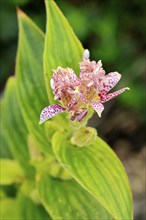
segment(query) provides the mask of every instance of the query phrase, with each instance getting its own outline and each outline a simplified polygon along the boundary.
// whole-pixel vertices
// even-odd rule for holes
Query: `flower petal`
[[[50,79],[50,84],[52,89],[55,96],[55,99],[63,98],[65,96],[66,98],[67,94],[69,97],[80,83],[80,81],[79,79],[71,68],[63,68],[59,67],[54,71],[51,81]]]
[[[119,90],[112,93],[107,94],[100,97],[101,102],[103,103],[108,101],[119,95],[125,91],[126,90],[130,90],[130,88],[126,87],[127,88],[123,88]]]
[[[101,114],[104,109],[104,107],[102,103],[98,101],[99,102],[91,102],[90,105],[97,113],[100,118],[101,116]]]
[[[95,61],[90,61],[89,59],[85,59],[85,57],[82,62],[80,64],[80,79],[82,84],[87,86],[88,87],[95,87],[93,88],[98,89],[98,86],[101,81],[105,76],[105,71],[103,70],[101,60],[96,63]]]
[[[40,120],[39,124],[41,124],[45,122],[47,120],[51,118],[57,114],[64,112],[66,109],[61,106],[57,104],[53,104],[55,105],[51,105],[49,106],[44,108],[41,113],[40,116]]]
[[[87,104],[88,102],[88,101],[80,91],[79,95],[79,99],[80,98],[82,102]]]
[[[88,60],[90,56],[90,53],[88,49],[85,49],[83,55],[82,59],[84,60]]]
[[[105,94],[113,88],[119,81],[121,77],[121,76],[122,75],[117,72],[112,72],[104,76],[99,85],[99,91],[102,93],[100,94]]]

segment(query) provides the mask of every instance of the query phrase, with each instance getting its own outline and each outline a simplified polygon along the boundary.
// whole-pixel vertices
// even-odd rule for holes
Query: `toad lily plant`
[[[47,16],[46,34],[44,34],[30,18],[18,8],[19,37],[18,48],[16,63],[16,72],[15,76],[8,79],[1,105],[2,118],[1,141],[2,139],[1,150],[2,154],[1,165],[2,169],[1,180],[1,186],[6,185],[9,187],[1,187],[2,219],[41,219],[66,220],[70,219],[79,220],[95,219],[100,220],[132,220],[132,199],[130,187],[126,173],[123,166],[117,156],[107,144],[107,143],[98,136],[96,129],[87,126],[88,119],[92,116],[95,110],[100,118],[104,108],[103,104],[113,98],[125,91],[127,87],[114,92],[110,92],[120,79],[121,75],[117,72],[113,72],[105,74],[101,61],[96,62],[89,59],[89,51],[83,49],[82,45],[75,35],[66,19],[53,0],[45,0]],[[14,190],[13,197],[11,191]],[[40,116],[40,125],[38,124]]]
[[[59,67],[55,70],[53,75],[50,81],[50,84],[54,94],[54,99],[59,101],[62,105],[55,104],[44,108],[41,113],[40,118],[40,124],[51,118],[57,114],[61,113],[67,110],[69,112],[71,120],[76,120],[76,119],[80,122],[87,114],[89,108],[93,108],[101,118],[101,114],[104,109],[103,103],[108,101],[113,98],[119,95],[127,89],[129,89],[128,87],[124,88],[112,93],[107,94],[118,82],[122,76],[117,72],[112,72],[106,75],[104,70],[103,70],[101,61],[96,62],[94,61],[90,61],[89,56],[89,51],[86,49],[83,54],[82,62],[80,64],[80,78],[78,78],[72,69],[68,68],[64,69],[64,68]]]

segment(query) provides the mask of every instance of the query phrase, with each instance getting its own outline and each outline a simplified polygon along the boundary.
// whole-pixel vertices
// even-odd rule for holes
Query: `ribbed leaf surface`
[[[43,71],[43,55],[44,39],[44,35],[41,31],[23,12],[19,10],[18,12],[19,28],[19,41],[17,57],[17,63],[16,70],[18,90],[18,95],[21,108],[24,119],[28,128],[30,132],[35,138],[40,148],[46,153],[51,152],[50,144],[45,135],[44,127],[39,125],[39,119],[40,113],[43,108],[48,105],[48,101],[47,94],[45,88],[44,78]]]
[[[8,158],[12,159],[13,157],[10,151],[7,141],[5,137],[5,133],[4,129],[5,125],[4,116],[5,118],[5,113],[3,109],[4,109],[4,98],[1,98],[0,103],[1,120],[1,124],[0,137],[1,142],[0,147],[0,158]]]
[[[19,162],[28,175],[29,172],[31,176],[33,170],[31,166],[29,166],[29,159],[30,161],[29,151],[27,145],[27,138],[28,132],[21,114],[20,109],[18,102],[16,88],[16,80],[14,77],[10,77],[8,81],[6,87],[3,99],[2,112],[3,119],[2,136],[10,150],[15,160],[19,161]]]
[[[64,133],[57,132],[53,138],[53,148],[57,158],[61,163],[65,164],[66,169],[70,172],[77,182],[79,183],[98,200],[101,205],[112,215],[114,219],[123,220],[132,220],[132,208],[131,193],[128,180],[124,169],[121,163],[117,157],[107,144],[102,140],[98,136],[94,144],[87,147],[79,148],[76,146],[71,144],[66,138]]]
[[[47,213],[42,205],[38,204],[36,204],[27,197],[25,196],[21,193],[20,193],[18,197],[18,202],[19,206],[18,207],[20,214],[23,217],[20,219],[31,220],[51,220],[51,218],[48,213]]]
[[[73,180],[64,181],[62,180],[52,178],[48,176],[44,175],[40,180],[39,185],[39,191],[42,199],[42,203],[43,203],[47,211],[49,212],[53,219],[59,219],[66,220],[73,219],[71,220],[80,219],[84,220],[91,219],[96,219],[100,220],[103,219],[103,215],[105,220],[111,220],[113,219],[109,213],[99,204],[97,200],[86,191],[77,183]]]

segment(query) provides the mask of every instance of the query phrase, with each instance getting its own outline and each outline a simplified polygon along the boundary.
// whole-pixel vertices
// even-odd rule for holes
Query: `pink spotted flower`
[[[82,62],[80,64],[80,75],[81,76],[77,77],[73,70],[69,68],[64,68],[58,67],[54,72],[52,77],[50,81],[50,85],[52,89],[54,95],[54,99],[60,101],[61,105],[57,104],[51,105],[43,109],[40,116],[40,124],[51,118],[56,115],[63,112],[68,111],[70,118],[72,121],[76,120],[80,122],[87,114],[89,110],[89,108],[93,108],[101,118],[101,114],[104,109],[103,103],[108,101],[124,92],[128,87],[119,90],[115,92],[109,93],[110,90],[117,84],[121,77],[121,75],[117,72],[112,72],[106,75],[104,70],[103,70],[101,61],[95,62],[97,61],[90,61],[89,56],[89,51],[86,49],[83,54]]]

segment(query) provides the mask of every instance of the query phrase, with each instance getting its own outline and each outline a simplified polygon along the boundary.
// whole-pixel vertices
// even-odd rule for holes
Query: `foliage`
[[[65,113],[52,119],[44,125],[39,126],[39,115],[42,108],[52,102],[53,100],[49,85],[52,69],[58,66],[71,67],[78,71],[78,62],[80,62],[83,48],[62,13],[53,0],[46,0],[47,22],[47,28],[46,35],[20,10],[17,11],[19,24],[19,40],[16,64],[16,76],[10,78],[7,83],[2,102],[2,142],[1,151],[5,158],[1,158],[2,170],[3,168],[1,188],[2,219],[46,219],[127,219],[132,219],[132,202],[129,184],[124,168],[117,157],[106,143],[101,138],[97,137],[87,146],[80,147],[70,142],[72,138],[71,128]],[[4,185],[8,185],[16,188],[16,193],[12,196]],[[7,152],[4,151],[6,146]],[[15,207],[13,211],[12,206]]]

